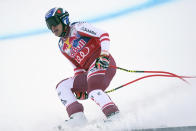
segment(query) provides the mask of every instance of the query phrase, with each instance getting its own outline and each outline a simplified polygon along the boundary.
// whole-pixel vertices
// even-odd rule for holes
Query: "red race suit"
[[[60,38],[59,43],[59,47],[64,56],[71,62],[74,68],[75,74],[76,74],[82,71],[87,71],[92,63],[100,56],[101,51],[108,51],[110,42],[108,33],[102,30],[96,28],[91,25],[91,24],[83,22],[75,22],[70,25],[70,28],[67,36],[63,37]]]

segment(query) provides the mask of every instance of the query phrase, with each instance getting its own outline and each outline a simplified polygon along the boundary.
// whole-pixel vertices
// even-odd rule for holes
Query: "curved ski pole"
[[[183,77],[170,72],[162,71],[143,71],[133,70],[129,70],[119,67],[115,67],[117,66],[110,65],[110,67],[122,70],[127,72],[136,73],[158,73],[172,75],[170,76],[176,77],[189,84],[188,81],[187,81],[184,79],[182,78],[196,78],[196,77],[192,76],[185,76]]]
[[[106,91],[104,92],[107,93],[113,92],[123,87],[138,81],[146,78],[159,76],[164,77],[175,77],[177,76],[170,75],[156,74],[152,75],[147,75],[136,79],[132,81],[122,85],[113,89]],[[185,78],[196,78],[196,77],[184,76],[180,76],[178,77]]]

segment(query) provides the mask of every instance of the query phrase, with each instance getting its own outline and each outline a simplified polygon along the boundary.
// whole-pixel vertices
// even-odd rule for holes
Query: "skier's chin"
[[[56,35],[54,36],[58,36],[58,38],[61,34],[59,30],[56,30],[52,32]]]
[[[55,36],[60,37],[61,34],[57,33],[57,35],[55,32]]]

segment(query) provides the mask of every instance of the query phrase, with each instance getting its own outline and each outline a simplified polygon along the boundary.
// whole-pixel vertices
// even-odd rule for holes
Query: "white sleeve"
[[[106,31],[96,28],[90,24],[88,23],[80,22],[82,23],[77,23],[75,27],[75,28],[80,35],[90,37],[95,37],[99,38],[101,46],[101,50],[104,51],[109,51],[110,42],[109,35]]]

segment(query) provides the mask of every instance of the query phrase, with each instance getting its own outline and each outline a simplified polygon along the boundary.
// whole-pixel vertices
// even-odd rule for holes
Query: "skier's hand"
[[[100,56],[100,58],[99,56],[96,60],[95,67],[98,69],[107,69],[109,66],[109,53],[107,52],[102,52]]]
[[[84,100],[88,99],[88,95],[87,92],[74,92],[76,98],[80,100]]]

